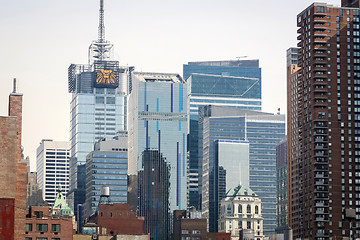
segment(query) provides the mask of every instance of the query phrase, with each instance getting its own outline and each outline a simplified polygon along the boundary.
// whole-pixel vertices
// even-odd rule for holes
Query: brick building
[[[49,206],[45,207],[30,207],[25,221],[25,239],[28,240],[42,239],[65,240],[69,240],[73,239],[73,221],[71,217],[64,215],[51,215],[51,210]]]
[[[201,213],[199,212],[191,211],[187,212],[186,210],[175,210],[173,213],[173,240],[192,239],[197,240],[206,239],[207,229],[207,219],[201,217]]]
[[[24,239],[24,231],[26,210],[26,202],[27,170],[27,165],[22,158],[21,142],[22,124],[22,94],[17,94],[15,88],[9,97],[9,116],[0,117],[0,221],[0,239],[12,240],[15,239]]]
[[[144,217],[136,217],[136,212],[129,210],[129,204],[117,203],[111,204],[100,204],[97,212],[92,216],[90,218],[88,222],[96,224],[98,228],[97,232],[103,233],[109,235],[129,234],[138,235],[144,235]]]

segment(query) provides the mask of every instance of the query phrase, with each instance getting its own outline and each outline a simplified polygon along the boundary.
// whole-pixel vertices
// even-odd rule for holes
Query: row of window
[[[48,232],[48,224],[36,224],[36,232]],[[60,232],[61,230],[61,225],[59,224],[51,224],[51,232]],[[32,232],[33,230],[33,224],[29,223],[26,223],[25,227],[25,231],[28,232]]]

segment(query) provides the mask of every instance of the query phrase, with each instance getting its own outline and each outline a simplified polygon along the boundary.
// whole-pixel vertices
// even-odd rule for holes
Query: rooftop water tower
[[[102,204],[112,204],[110,198],[110,190],[109,186],[105,185],[104,184],[101,188],[100,192],[100,196],[99,205]]]

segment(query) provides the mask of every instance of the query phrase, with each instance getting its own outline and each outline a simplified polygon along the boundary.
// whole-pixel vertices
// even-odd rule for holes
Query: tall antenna
[[[105,40],[105,34],[104,13],[104,0],[100,0],[99,19],[98,36],[98,40],[92,42],[92,43],[89,48],[89,65],[91,65],[96,61],[109,61],[112,57],[112,52],[113,44]]]
[[[104,16],[104,0],[100,0],[100,4],[99,17],[99,22],[98,37],[98,41],[101,43],[105,42],[105,33]]]

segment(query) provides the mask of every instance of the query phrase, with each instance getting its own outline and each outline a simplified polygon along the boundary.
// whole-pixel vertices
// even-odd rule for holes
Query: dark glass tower
[[[138,173],[138,179],[139,201],[138,205],[139,207],[138,212],[139,216],[145,217],[145,232],[150,234],[150,239],[162,240],[171,239],[170,204],[169,199],[170,177],[170,167],[166,160],[158,150],[145,150],[142,154],[142,169]]]

